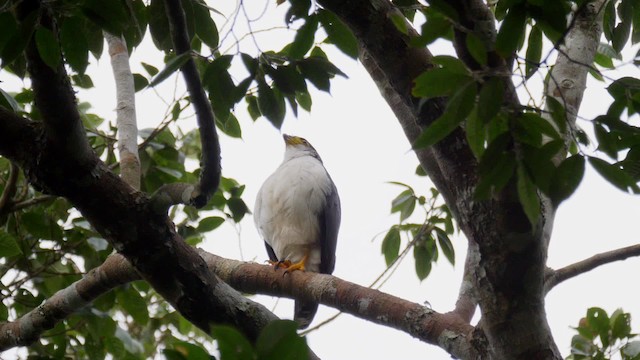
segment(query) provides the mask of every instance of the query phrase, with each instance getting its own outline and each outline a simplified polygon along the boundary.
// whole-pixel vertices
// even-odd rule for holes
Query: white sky
[[[251,209],[260,185],[282,161],[284,149],[281,133],[303,136],[317,149],[336,184],[342,201],[342,223],[338,243],[335,276],[365,286],[371,283],[385,268],[384,259],[380,252],[380,244],[387,229],[398,221],[398,214],[390,215],[390,202],[402,189],[386,182],[399,181],[412,185],[419,194],[428,195],[429,182],[413,175],[417,161],[399,125],[373,83],[359,64],[330,50],[330,57],[351,79],[338,78],[332,82],[331,95],[314,91],[312,113],[308,114],[301,110],[297,119],[288,114],[281,132],[262,118],[253,123],[241,103],[236,114],[242,124],[243,140],[222,137],[223,174],[247,185],[243,197]],[[623,193],[604,181],[588,165],[586,177],[576,194],[559,207],[547,265],[556,269],[600,252],[638,243],[640,199]],[[564,356],[569,354],[570,339],[575,334],[572,329],[590,306],[601,306],[610,313],[619,307],[633,314],[633,330],[640,331],[640,301],[636,288],[640,259],[634,259],[603,266],[585,275],[558,285],[547,297],[547,313],[555,339]],[[449,355],[436,347],[421,342],[404,333],[343,314],[332,323],[308,335],[309,346],[323,359],[450,359]],[[453,238],[456,249],[456,266],[452,267],[443,257],[435,264],[429,278],[422,282],[417,279],[411,254],[381,290],[418,303],[429,302],[435,311],[444,312],[451,310],[457,297],[466,245],[464,237]],[[225,257],[262,262],[267,258],[263,243],[254,229],[252,216],[246,216],[239,232],[229,223],[211,232],[202,246],[209,251]],[[93,64],[88,71],[97,88],[79,92],[80,100],[91,101],[96,113],[110,120],[115,119],[114,85],[108,58],[104,55],[97,68]],[[151,89],[137,93],[139,128],[154,127],[161,121],[166,108]],[[606,111],[610,100],[600,83],[590,80],[580,113],[583,117],[591,118]],[[144,61],[162,68],[162,58],[148,47],[140,47],[131,58],[134,71],[145,74],[138,62]],[[294,302],[257,295],[256,300],[275,308],[275,313],[282,318],[292,318]],[[265,22],[253,23],[254,30],[283,25],[283,9],[274,10],[271,1]],[[257,39],[262,50],[281,48],[272,41],[283,39],[266,32]],[[170,99],[175,81],[167,80],[156,89]],[[336,310],[321,306],[313,325],[334,314]],[[242,50],[250,53],[252,42],[247,39]],[[194,121],[189,119],[180,124],[185,127]],[[249,16],[258,17],[258,9]],[[241,16],[237,24],[243,26]]]

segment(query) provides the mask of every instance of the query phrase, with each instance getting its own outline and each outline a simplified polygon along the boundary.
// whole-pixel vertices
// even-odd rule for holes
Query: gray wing
[[[331,190],[326,196],[325,206],[320,215],[321,232],[320,234],[321,254],[320,273],[330,274],[334,271],[336,256],[337,239],[341,218],[341,207],[338,193],[334,183],[329,176],[331,183]]]
[[[265,241],[264,243],[269,257],[271,261],[279,261],[279,260],[275,254],[275,253],[272,247]]]

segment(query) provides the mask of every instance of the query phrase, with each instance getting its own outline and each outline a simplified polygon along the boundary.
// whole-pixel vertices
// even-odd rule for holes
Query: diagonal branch
[[[547,293],[557,285],[562,282],[592,270],[600,266],[617,261],[622,261],[632,257],[640,256],[640,244],[637,244],[626,247],[598,254],[586,259],[556,270],[549,270],[545,279],[545,293]]]
[[[221,175],[220,152],[220,146],[216,128],[214,114],[210,103],[202,86],[197,68],[194,60],[190,57],[181,69],[189,93],[191,101],[195,109],[202,147],[202,154],[201,163],[202,169],[198,186],[194,190],[190,197],[189,203],[199,208],[205,205],[218,187]],[[185,15],[180,0],[165,0],[165,9],[169,21],[174,48],[177,55],[183,54],[191,51],[190,42],[187,31]],[[181,197],[174,198],[170,195],[169,199],[175,199],[177,203],[181,203]]]
[[[476,350],[472,347],[473,327],[456,316],[441,314],[424,306],[375,290],[345,281],[333,276],[313,273],[297,272],[283,276],[282,271],[274,271],[273,267],[260,264],[227,259],[199,250],[209,269],[234,288],[245,293],[255,293],[313,300],[370,321],[403,331],[425,342],[439,346],[460,358],[473,358]],[[15,321],[6,323],[0,325],[0,351],[16,346],[27,345],[41,336],[43,332],[89,303],[102,294],[120,285],[140,279],[139,275],[127,260],[119,254],[113,254],[99,267],[92,270],[82,279],[57,293],[38,307]],[[274,315],[260,305],[256,306],[253,302],[238,294],[235,299],[236,311],[240,312],[249,306],[261,315],[274,320]]]

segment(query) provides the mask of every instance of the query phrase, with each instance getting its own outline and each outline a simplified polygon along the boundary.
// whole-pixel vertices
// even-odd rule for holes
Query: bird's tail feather
[[[298,328],[301,329],[307,328],[312,321],[317,311],[319,304],[314,302],[306,302],[295,300],[295,306],[294,319],[298,324]]]

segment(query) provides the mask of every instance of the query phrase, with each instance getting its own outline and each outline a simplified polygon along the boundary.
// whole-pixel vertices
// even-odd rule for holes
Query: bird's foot
[[[274,266],[274,270],[276,270],[280,268],[287,269],[292,265],[291,261],[287,260],[281,261],[277,261],[267,260],[266,262]]]
[[[303,271],[305,271],[305,264],[307,260],[308,256],[309,255],[305,255],[300,261],[296,263],[291,263],[289,260],[289,264],[285,269],[284,275],[285,274],[298,270]]]

